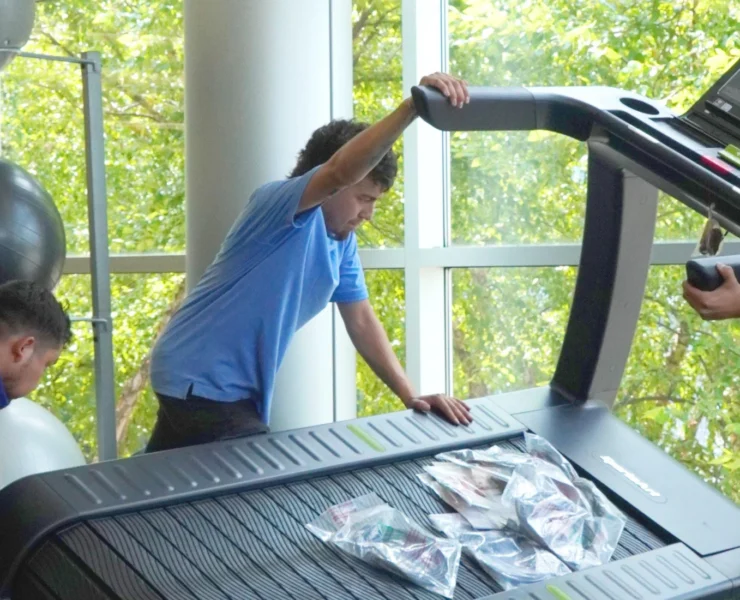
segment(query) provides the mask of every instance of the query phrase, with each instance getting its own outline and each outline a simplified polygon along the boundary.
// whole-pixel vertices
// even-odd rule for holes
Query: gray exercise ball
[[[31,174],[11,162],[0,159],[0,284],[13,280],[27,280],[37,282],[52,291],[61,277],[66,256],[66,241],[62,219],[51,197]]]
[[[0,0],[0,49],[18,51],[25,45],[29,38],[33,28],[35,15],[35,0]],[[0,71],[14,58],[15,53],[3,51],[0,54]]]

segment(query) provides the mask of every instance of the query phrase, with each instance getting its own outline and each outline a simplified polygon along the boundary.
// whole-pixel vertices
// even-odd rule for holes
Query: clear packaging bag
[[[438,462],[424,467],[424,470],[442,486],[458,495],[467,505],[484,509],[494,509],[501,504],[501,497],[503,490],[503,486],[485,470],[474,466],[468,466],[447,462]]]
[[[476,532],[475,530],[464,516],[458,513],[441,513],[439,514],[430,514],[428,517],[434,528],[448,538],[456,539],[464,533]]]
[[[433,490],[440,499],[456,511],[469,524],[472,529],[490,529],[499,528],[505,526],[508,520],[508,514],[514,514],[511,510],[503,507],[503,502],[500,506],[501,510],[490,510],[483,508],[468,505],[459,495],[437,482],[433,477],[425,473],[417,475],[423,484]],[[506,514],[502,514],[505,509]]]
[[[331,507],[306,526],[316,536],[367,563],[400,575],[428,590],[449,598],[453,598],[461,552],[461,545],[457,540],[435,537],[397,510],[386,504],[374,493]]]
[[[501,529],[485,531],[475,531],[461,515],[453,513],[428,515],[435,528],[446,536],[458,539],[462,545],[463,551],[477,561],[486,572],[506,590],[510,590],[522,585],[539,582],[570,573],[570,569],[553,554],[529,538],[509,529]]]
[[[544,439],[528,434],[526,439],[531,461],[518,467],[513,473],[503,495],[503,502],[515,510],[518,518],[520,531],[543,545],[555,554],[574,571],[604,564],[611,559],[625,525],[625,517],[591,482],[579,477],[568,461]]]
[[[504,484],[508,481],[516,467],[529,461],[529,456],[520,452],[505,450],[495,445],[485,450],[471,449],[456,450],[438,454],[435,458],[463,466],[477,466],[483,469],[496,479]]]
[[[528,455],[541,459],[557,467],[572,481],[579,477],[577,473],[569,461],[552,446],[548,441],[541,437],[525,431],[524,437]]]
[[[570,569],[552,553],[529,538],[510,530],[493,530],[460,534],[458,539],[466,553],[470,554],[490,576],[506,590],[510,590],[520,586],[539,582],[570,573]]]
[[[463,500],[488,511],[480,514],[497,514],[507,519],[489,519],[490,527],[485,526],[485,521],[473,522],[469,514],[450,504],[468,519],[475,529],[499,529],[504,526],[528,537],[554,553],[572,569],[578,570],[603,564],[610,560],[625,526],[625,518],[593,483],[580,477],[570,462],[545,439],[530,433],[525,433],[526,453],[503,450],[496,446],[483,450],[461,450],[439,454],[436,458],[456,467],[426,469],[442,485],[458,493]],[[497,495],[497,486],[506,482],[502,496]],[[466,469],[476,476],[465,479]],[[487,474],[489,478],[487,482],[482,474]]]
[[[626,522],[624,515],[606,497],[591,481],[580,477],[572,466],[547,440],[535,435],[526,433],[525,438],[528,452],[532,455],[559,467],[569,478],[580,493],[579,500],[597,517],[603,518],[612,530],[611,535],[617,537],[614,541],[614,548],[617,543]],[[621,521],[622,525],[618,526]]]

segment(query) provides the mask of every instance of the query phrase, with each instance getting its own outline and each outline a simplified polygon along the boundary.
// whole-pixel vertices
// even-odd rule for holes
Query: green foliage
[[[454,392],[457,397],[472,398],[519,389],[547,385],[553,374],[566,326],[577,270],[571,267],[553,268],[517,268],[455,269],[452,273],[453,314]]]
[[[378,270],[366,272],[366,281],[371,301],[379,318],[384,325],[390,341],[397,355],[403,365],[405,354],[405,291],[403,270]],[[380,381],[367,364],[358,354],[357,369],[357,415],[362,416],[385,413],[405,408],[400,400]]]
[[[357,120],[370,123],[376,122],[400,103],[404,96],[401,78],[402,61],[401,26],[401,0],[354,0],[353,6],[354,117]],[[358,231],[358,242],[361,247],[396,247],[403,246],[404,237],[403,232],[404,217],[403,194],[403,144],[401,140],[393,147],[399,158],[398,176],[392,189],[381,198],[372,223]]]

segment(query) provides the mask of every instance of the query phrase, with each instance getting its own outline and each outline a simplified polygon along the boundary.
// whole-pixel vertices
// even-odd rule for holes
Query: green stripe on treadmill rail
[[[547,591],[554,596],[558,600],[572,600],[571,596],[570,596],[559,588],[554,585],[550,584],[546,586]]]
[[[732,144],[729,144],[725,149],[726,152],[740,158],[740,148]]]
[[[357,425],[347,425],[347,429],[353,433],[357,437],[361,440],[365,442],[370,447],[378,452],[385,452],[386,448],[375,438]]]
[[[734,166],[740,167],[740,157],[734,153],[732,153],[727,150],[722,150],[718,153],[720,157]]]

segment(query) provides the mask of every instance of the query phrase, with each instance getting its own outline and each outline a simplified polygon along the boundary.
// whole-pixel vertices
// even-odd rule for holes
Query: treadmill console
[[[693,131],[695,136],[704,137],[706,145],[718,147],[716,158],[736,170],[740,169],[740,61],[738,61],[695,103],[687,113],[679,118],[678,122],[681,126]]]
[[[740,133],[740,60],[697,102],[687,114],[685,118],[692,120],[708,121],[713,125],[733,135]]]

